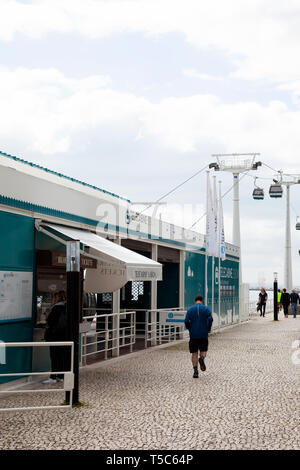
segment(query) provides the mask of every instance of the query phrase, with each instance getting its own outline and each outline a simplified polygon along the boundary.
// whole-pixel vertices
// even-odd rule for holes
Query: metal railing
[[[16,390],[12,389],[4,390],[0,390],[0,394],[13,394],[18,393],[22,394],[27,393],[49,393],[66,391],[70,392],[70,397],[69,404],[57,405],[20,407],[10,408],[0,408],[0,411],[19,411],[43,409],[64,409],[72,407],[72,402],[74,383],[73,365],[74,343],[69,341],[63,342],[28,342],[0,343],[0,348],[21,347],[47,347],[54,346],[56,347],[69,346],[71,351],[70,367],[70,371],[55,371],[55,375],[64,375],[63,384],[63,388],[39,389],[26,389]],[[44,371],[40,372],[21,372],[1,373],[0,377],[20,377],[43,376],[53,374],[53,371]],[[7,386],[12,382],[7,382]]]
[[[128,347],[131,353],[136,340],[136,312],[132,311],[115,313],[99,314],[97,312],[98,308],[95,308],[95,314],[82,317],[84,321],[92,321],[92,326],[89,331],[82,333],[81,350],[81,361],[83,366],[87,365],[87,357],[103,355],[105,360],[108,358],[108,352],[111,351],[118,357],[120,348]],[[91,311],[91,307],[87,310]]]
[[[161,313],[167,312],[170,313],[174,312],[185,311],[184,308],[177,307],[168,309],[167,308],[159,309],[152,309],[146,311],[145,325],[145,348],[149,347],[148,346],[148,342],[151,342],[151,346],[171,342],[180,339],[184,339],[184,337],[188,335],[188,331],[185,330],[185,326],[183,323],[179,325],[173,324],[168,325],[162,322]],[[152,319],[156,316],[155,320]]]
[[[161,324],[160,319],[160,312],[176,312],[184,309],[177,307],[178,308],[149,310],[145,309],[128,310],[124,309],[117,313],[98,313],[99,308],[86,308],[89,313],[94,309],[95,314],[83,316],[83,322],[89,322],[91,326],[89,330],[82,333],[81,348],[81,365],[86,366],[90,359],[95,360],[108,359],[108,353],[111,352],[111,356],[119,356],[120,349],[127,346],[132,353],[134,347],[139,350],[142,347],[147,348],[155,345],[173,341],[184,337],[184,325],[171,325]],[[137,314],[144,319],[137,319]]]
[[[144,342],[144,349],[148,348],[151,342],[150,346],[160,345],[166,342],[170,342],[174,340],[183,338],[184,330],[184,325],[166,325],[161,323],[160,312],[174,312],[183,311],[185,308],[177,307],[175,308],[147,309],[136,309],[136,313],[144,314],[144,320],[140,321],[136,321],[136,333],[137,339],[142,339]],[[127,313],[126,309],[122,312]]]

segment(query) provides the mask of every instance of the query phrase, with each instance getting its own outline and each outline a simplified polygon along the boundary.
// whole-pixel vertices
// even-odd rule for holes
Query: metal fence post
[[[133,350],[134,334],[134,325],[133,323],[134,315],[132,312],[130,315],[130,352],[134,351]]]
[[[107,360],[108,344],[109,338],[108,321],[108,317],[106,314],[105,319],[105,360]]]
[[[148,332],[148,311],[145,311],[145,348],[147,348]]]

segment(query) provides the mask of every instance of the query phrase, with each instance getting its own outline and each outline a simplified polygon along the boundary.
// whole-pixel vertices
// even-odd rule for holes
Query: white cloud
[[[276,101],[270,103],[266,106],[251,102],[247,102],[235,104],[225,104],[213,95],[196,95],[184,98],[169,98],[162,100],[157,106],[152,106],[144,117],[144,129],[145,135],[157,136],[166,146],[182,152],[196,151],[203,141],[218,150],[229,153],[236,152],[259,152],[266,158],[270,158],[282,167],[283,163],[293,166],[299,162],[294,153],[300,144],[300,136],[298,131],[300,123],[300,111],[289,111],[284,103]]]
[[[201,73],[196,70],[192,68],[188,68],[183,70],[183,75],[190,78],[194,78],[202,80],[218,81],[223,80],[221,79],[223,78],[214,76],[207,74]]]
[[[215,48],[224,52],[236,66],[235,77],[246,79],[265,79],[279,83],[299,79],[300,59],[298,48],[300,37],[300,4],[295,0],[263,0],[245,0],[241,3],[234,0],[212,0],[208,2],[199,2],[199,0],[117,0],[84,0],[84,9],[82,0],[37,0],[29,4],[20,3],[16,0],[1,0],[0,9],[0,40],[11,41],[18,32],[35,38],[50,32],[76,33],[92,38],[100,38],[113,34],[137,32],[148,35],[161,35],[173,32],[183,34],[187,42],[199,48]]]
[[[1,83],[0,92],[1,111],[0,118],[0,137],[13,137],[19,141],[25,140],[29,147],[46,154],[52,154],[68,151],[76,132],[87,130],[93,130],[96,126],[124,121],[138,115],[146,101],[129,94],[122,94],[107,87],[110,81],[108,76],[92,76],[81,79],[68,78],[55,69],[31,69],[19,68],[12,70],[2,67],[0,71],[0,79]]]
[[[0,71],[0,100],[1,104],[0,127],[0,136],[5,137],[14,136],[43,153],[68,152],[75,136],[82,131],[90,131],[105,125],[113,126],[117,124],[125,129],[130,124],[136,139],[154,139],[160,147],[173,150],[178,153],[197,152],[204,142],[217,151],[235,152],[258,151],[266,158],[271,158],[276,165],[293,168],[298,165],[297,150],[300,146],[300,111],[291,110],[282,102],[274,101],[265,106],[252,102],[226,104],[213,95],[196,95],[180,98],[168,97],[156,103],[130,93],[116,91],[112,86],[108,76],[92,76],[79,79],[69,78],[54,68],[45,70],[18,68],[14,70],[2,67]]]

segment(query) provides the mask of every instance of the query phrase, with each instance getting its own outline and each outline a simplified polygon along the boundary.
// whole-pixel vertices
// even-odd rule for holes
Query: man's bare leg
[[[194,373],[193,378],[198,378],[198,351],[194,353],[193,352],[191,356],[192,364],[194,369]]]
[[[191,358],[193,367],[198,367],[198,352],[195,352],[194,354],[193,352]]]

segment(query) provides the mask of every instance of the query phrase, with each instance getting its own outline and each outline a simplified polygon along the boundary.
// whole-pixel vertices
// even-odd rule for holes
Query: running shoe
[[[204,364],[204,359],[202,356],[199,358],[199,362],[201,371],[205,371],[206,369],[205,362]]]
[[[49,378],[45,380],[41,383],[46,384],[52,384],[57,383],[57,380],[55,379]]]

